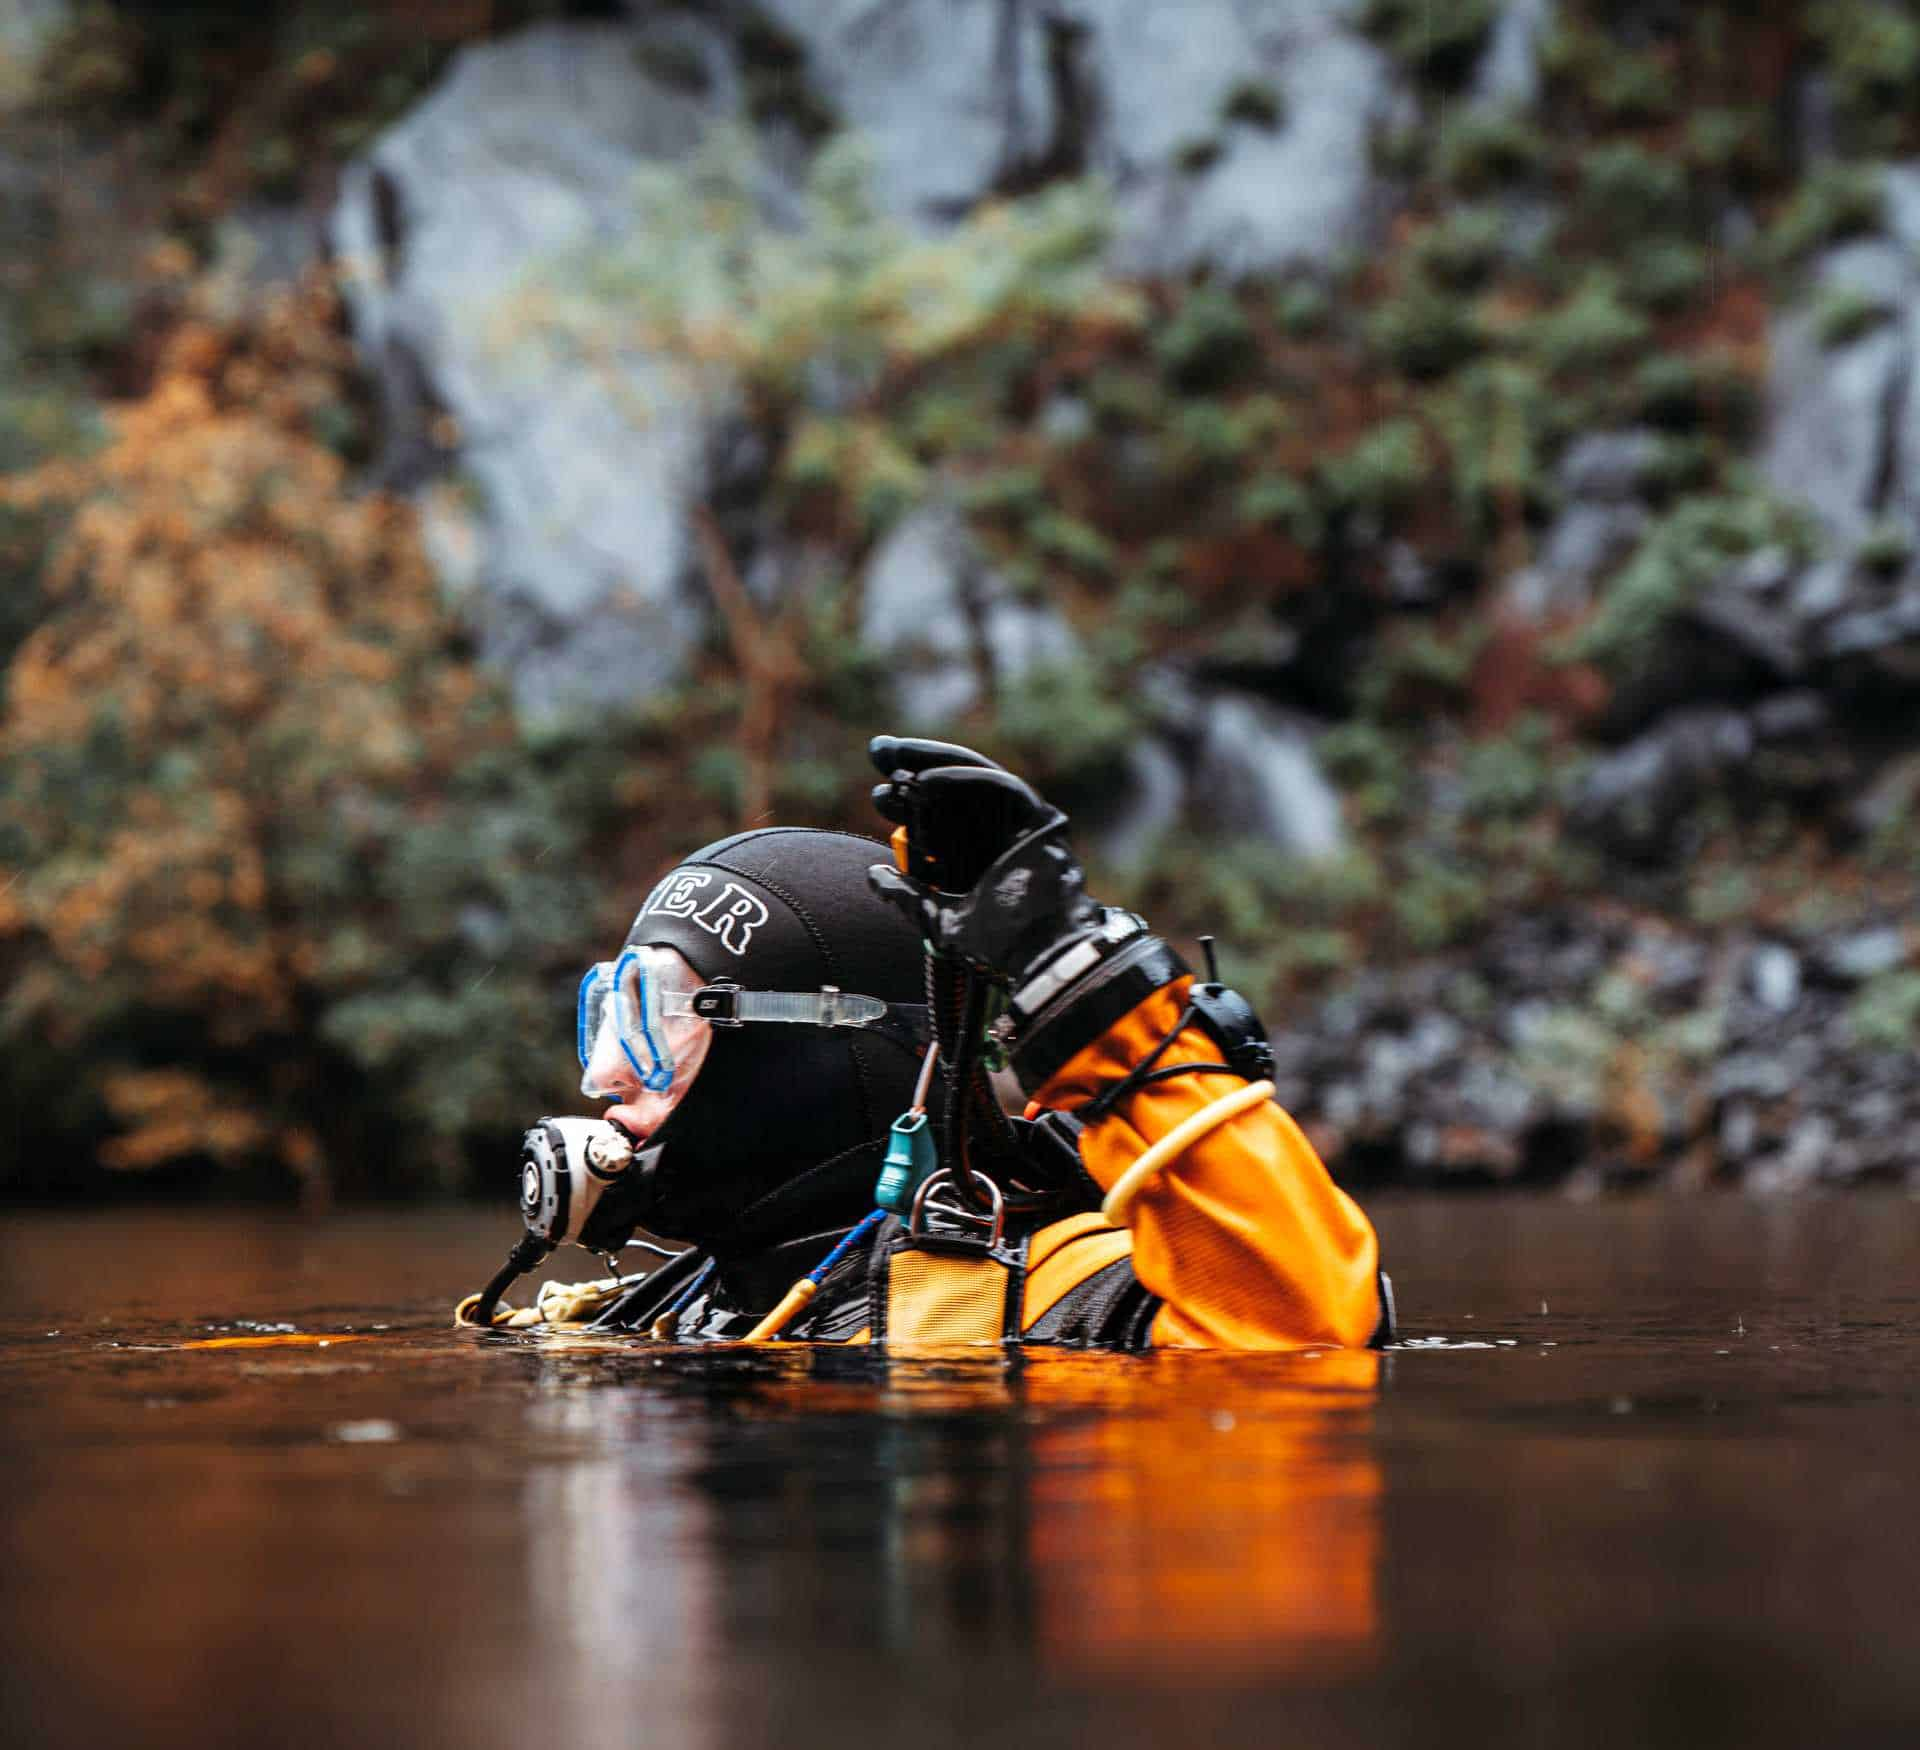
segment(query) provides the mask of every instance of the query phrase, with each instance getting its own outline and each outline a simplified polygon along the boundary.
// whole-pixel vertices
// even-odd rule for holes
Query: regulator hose
[[[945,1095],[940,1127],[940,1159],[955,1166],[949,1181],[966,1209],[978,1215],[987,1213],[974,1178],[976,1172],[999,1183],[1009,1209],[1039,1207],[1046,1199],[1015,1189],[1012,1180],[1026,1160],[1011,1120],[1001,1106],[984,1058],[985,1031],[995,987],[989,976],[944,956],[928,956],[929,1007],[944,1075]]]
[[[555,1248],[552,1242],[528,1232],[514,1246],[503,1265],[474,1299],[461,1307],[465,1322],[484,1328],[491,1328],[500,1302],[513,1283],[530,1271],[538,1267]]]

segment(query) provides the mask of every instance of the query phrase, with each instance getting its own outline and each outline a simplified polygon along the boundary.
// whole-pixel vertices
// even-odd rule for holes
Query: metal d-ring
[[[910,1237],[919,1238],[925,1235],[924,1213],[935,1210],[964,1223],[987,1227],[989,1231],[988,1245],[995,1250],[1002,1244],[1005,1214],[1004,1197],[998,1183],[983,1173],[972,1171],[970,1176],[974,1184],[985,1187],[990,1212],[982,1214],[955,1203],[933,1201],[930,1194],[937,1185],[951,1181],[952,1175],[948,1169],[941,1168],[927,1178],[916,1192],[909,1217],[908,1230]],[[950,1184],[948,1188],[957,1190],[957,1185]]]

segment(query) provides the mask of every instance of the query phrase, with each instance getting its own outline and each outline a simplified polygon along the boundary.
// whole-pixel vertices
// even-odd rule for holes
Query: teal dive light
[[[915,1192],[938,1167],[938,1155],[927,1112],[918,1108],[899,1117],[892,1124],[882,1168],[876,1183],[875,1200],[879,1207],[902,1217],[910,1210]]]
[[[875,1201],[880,1209],[903,1217],[911,1208],[915,1193],[938,1168],[938,1151],[925,1106],[938,1053],[937,1045],[928,1043],[909,1110],[892,1122],[882,1168],[875,1185]]]

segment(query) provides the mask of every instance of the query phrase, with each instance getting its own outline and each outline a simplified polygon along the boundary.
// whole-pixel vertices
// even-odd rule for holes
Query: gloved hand
[[[882,864],[869,871],[875,893],[908,914],[934,952],[958,960],[1009,987],[1010,1054],[1017,1073],[1030,1089],[1143,998],[1187,969],[1132,913],[1099,906],[1086,893],[1084,874],[1066,839],[1067,818],[1023,781],[976,752],[949,744],[882,736],[870,743],[870,758],[886,779],[872,794],[882,816],[906,829],[905,870]]]
[[[1099,909],[1086,895],[1083,873],[1066,842],[1067,818],[1017,777],[971,750],[937,742],[878,737],[870,745],[870,756],[889,781],[874,788],[874,803],[883,816],[906,828],[908,873],[880,864],[869,875],[876,893],[907,914],[934,950],[1003,980],[1015,977],[1064,937],[1098,922]]]

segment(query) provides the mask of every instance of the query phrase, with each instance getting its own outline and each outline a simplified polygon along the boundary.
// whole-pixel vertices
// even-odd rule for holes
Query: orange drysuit
[[[1209,1131],[1146,1181],[1126,1207],[1127,1232],[1110,1231],[1102,1244],[1128,1260],[1139,1283],[1163,1302],[1149,1328],[1152,1346],[1247,1349],[1366,1345],[1380,1332],[1386,1312],[1376,1236],[1357,1204],[1335,1185],[1311,1144],[1288,1114],[1269,1099]],[[1081,1137],[1082,1163],[1103,1190],[1109,1190],[1150,1145],[1239,1085],[1226,1077],[1194,1075],[1147,1083]],[[1041,1105],[1072,1109],[1124,1078],[1179,1020],[1192,979],[1184,978],[1156,992],[1037,1091]],[[1099,1217],[1076,1217],[1038,1232],[1031,1241],[1026,1303],[1029,1324],[1048,1309],[1047,1295],[1072,1285],[1030,1262],[1052,1235]],[[1161,1054],[1160,1066],[1218,1062],[1218,1046],[1191,1025]]]

